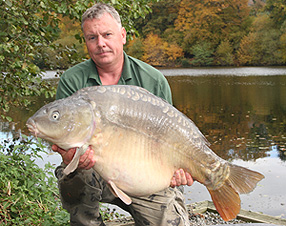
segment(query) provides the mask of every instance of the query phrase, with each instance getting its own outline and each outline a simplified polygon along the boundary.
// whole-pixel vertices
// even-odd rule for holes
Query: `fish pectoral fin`
[[[77,148],[76,152],[72,160],[71,161],[66,167],[63,172],[66,176],[67,175],[73,172],[77,169],[80,157],[80,156],[84,154],[87,149],[89,145],[84,145],[80,148]]]
[[[131,198],[125,193],[115,185],[115,183],[110,180],[109,179],[108,183],[110,186],[112,193],[123,201],[125,204],[130,205],[132,202]]]
[[[239,195],[232,187],[227,184],[224,184],[223,186],[218,189],[214,190],[208,189],[209,192],[212,198],[214,204],[218,212],[223,219],[224,221],[228,221],[234,219],[240,211],[241,205],[241,203]]]

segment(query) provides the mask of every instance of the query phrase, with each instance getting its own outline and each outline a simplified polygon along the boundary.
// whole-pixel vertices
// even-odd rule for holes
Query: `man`
[[[57,99],[66,97],[84,87],[99,85],[136,85],[145,88],[156,95],[172,103],[171,92],[167,81],[159,71],[152,67],[138,60],[126,55],[123,50],[123,46],[126,42],[126,32],[121,23],[120,18],[117,12],[113,7],[99,3],[88,9],[83,15],[82,20],[82,28],[88,51],[91,59],[72,67],[63,74],[58,85],[57,94]],[[53,144],[52,149],[61,154],[63,161],[61,165],[56,170],[62,203],[64,208],[70,212],[71,225],[104,225],[99,212],[99,202],[105,202],[114,204],[119,206],[130,213],[133,217],[137,225],[188,225],[188,215],[186,210],[182,193],[176,186],[183,184],[191,185],[194,182],[189,174],[180,169],[176,172],[170,183],[170,188],[149,197],[132,197],[132,204],[128,206],[112,194],[107,185],[103,180],[92,168],[96,163],[93,150],[90,147],[83,156],[81,156],[78,168],[76,171],[67,176],[63,175],[62,171],[71,160],[75,152],[75,148],[67,151],[61,149]]]

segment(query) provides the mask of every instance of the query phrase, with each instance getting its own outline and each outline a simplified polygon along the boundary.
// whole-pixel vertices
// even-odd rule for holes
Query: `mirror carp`
[[[28,119],[27,126],[34,135],[49,141],[66,150],[77,147],[76,153],[70,164],[65,168],[64,173],[68,174],[74,171],[77,167],[80,157],[90,145],[95,152],[96,160],[94,168],[110,186],[114,193],[127,204],[131,204],[133,196],[138,197],[151,195],[168,187],[175,170],[181,168],[190,173],[193,179],[206,186],[219,213],[225,221],[235,218],[239,212],[241,204],[239,194],[250,193],[264,176],[259,173],[237,165],[232,164],[216,155],[209,147],[209,143],[197,127],[189,118],[165,101],[140,87],[132,86],[116,85],[112,86],[96,86],[81,89],[69,97],[52,102],[44,106]]]

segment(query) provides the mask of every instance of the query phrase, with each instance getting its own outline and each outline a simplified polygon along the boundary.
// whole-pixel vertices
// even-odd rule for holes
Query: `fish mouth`
[[[27,125],[29,131],[30,131],[36,138],[39,133],[39,129],[38,131],[36,124],[33,119],[29,118],[26,124],[26,127]]]

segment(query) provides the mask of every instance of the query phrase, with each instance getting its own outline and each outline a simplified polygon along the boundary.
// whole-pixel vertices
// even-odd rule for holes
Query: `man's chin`
[[[107,66],[111,64],[112,64],[113,60],[109,57],[101,57],[99,58],[93,59],[93,60],[97,66],[104,67],[102,66]]]

